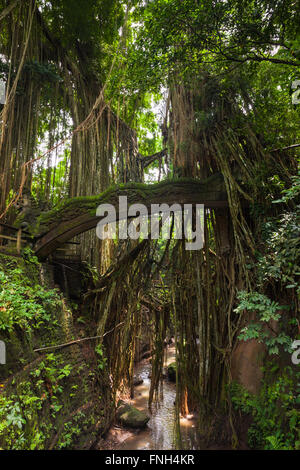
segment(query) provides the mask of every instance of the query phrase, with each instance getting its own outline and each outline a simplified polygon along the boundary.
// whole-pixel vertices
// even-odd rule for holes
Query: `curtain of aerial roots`
[[[137,139],[136,134],[110,107],[104,100],[101,85],[96,77],[85,77],[83,71],[87,68],[82,63],[80,69],[69,60],[63,65],[66,72],[65,79],[67,87],[72,119],[76,130],[72,140],[70,171],[70,182],[69,193],[70,197],[95,195],[101,193],[112,183],[141,180],[137,157]],[[83,258],[98,266],[102,273],[108,265],[114,254],[113,243],[101,243],[95,240],[95,231],[80,235],[81,246],[80,251]],[[69,74],[68,68],[72,69],[72,75]]]
[[[113,265],[101,279],[92,293],[90,299],[95,320],[98,326],[98,336],[104,336],[103,340],[99,340],[103,345],[107,354],[114,394],[124,386],[132,388],[133,369],[137,345],[137,339],[140,335],[142,322],[145,310],[141,305],[141,300],[147,287],[151,269],[148,259],[150,255],[150,243],[147,239],[138,244],[131,244],[127,252]]]
[[[0,205],[1,215],[9,202],[25,187],[36,196],[49,202],[53,202],[54,190],[58,178],[62,197],[66,195],[68,172],[64,170],[57,173],[55,166],[64,152],[61,148],[47,152],[44,158],[32,165],[23,166],[28,162],[55,146],[63,137],[68,126],[69,116],[66,103],[67,99],[63,90],[61,72],[58,65],[61,61],[58,54],[45,39],[38,18],[36,3],[32,0],[18,2],[11,12],[2,19],[1,28],[5,33],[6,41],[1,42],[0,51],[1,55],[0,64],[0,70],[6,83],[6,102],[1,111],[0,120],[0,174],[1,182]],[[13,208],[6,216],[7,221],[13,220],[15,216]],[[35,186],[35,180],[40,184]]]
[[[1,68],[6,81],[6,105],[1,109],[0,124],[0,164],[1,180],[0,211],[2,213],[11,194],[11,190],[15,191],[19,188],[21,181],[21,165],[33,157],[38,126],[38,114],[34,113],[34,109],[39,107],[41,93],[39,88],[35,86],[29,66],[24,70],[24,63],[32,63],[34,59],[39,60],[41,53],[38,33],[34,23],[34,2],[19,2],[18,6],[1,21],[1,29],[5,34],[7,41],[2,43],[0,47],[1,57]]]
[[[1,28],[5,31],[7,40],[1,44],[0,71],[7,81],[7,98],[5,106],[1,111],[0,158],[1,187],[0,202],[0,213],[2,214],[8,202],[25,187],[40,199],[55,203],[59,192],[60,197],[98,194],[112,183],[142,179],[137,157],[136,134],[106,105],[101,91],[102,87],[96,76],[85,77],[88,68],[81,58],[75,63],[63,49],[58,39],[53,38],[37,8],[34,0],[28,0],[18,3],[12,11],[2,19]],[[99,266],[99,242],[95,241],[94,232],[83,235],[79,253],[86,259]],[[32,165],[24,167],[25,163],[53,148],[41,159]],[[71,152],[67,152],[72,127],[76,130],[72,139]],[[14,209],[8,213],[7,221],[12,221],[15,216]],[[102,261],[110,259],[111,253],[101,253]],[[57,168],[57,163],[64,159],[64,164]],[[40,141],[43,146],[38,147]]]
[[[172,269],[173,274],[172,289],[172,317],[174,323],[178,382],[177,383],[177,410],[184,416],[198,410],[202,417],[216,410],[225,396],[224,386],[230,363],[230,353],[233,343],[233,336],[237,318],[232,311],[232,304],[235,292],[235,284],[234,273],[237,268],[234,256],[223,258],[220,240],[221,231],[216,221],[216,215],[212,213],[206,213],[204,229],[206,243],[203,250],[192,252],[186,251],[183,243],[178,243],[172,254],[174,261]]]
[[[223,173],[228,199],[228,207],[206,211],[205,222],[205,249],[190,253],[179,242],[172,254],[173,266],[173,280],[171,284],[172,300],[172,316],[175,327],[177,358],[177,418],[180,412],[184,415],[198,409],[204,417],[208,412],[212,416],[219,407],[230,406],[230,400],[226,400],[225,386],[230,380],[230,361],[241,319],[233,312],[237,290],[251,288],[252,280],[246,267],[254,253],[256,224],[251,218],[247,205],[252,202],[258,202],[264,197],[257,182],[256,175],[263,162],[265,170],[274,173],[274,167],[282,179],[289,181],[288,169],[295,166],[293,159],[287,155],[280,159],[277,155],[266,155],[258,139],[250,127],[244,120],[241,110],[236,107],[235,90],[230,90],[220,99],[220,86],[204,75],[202,87],[187,89],[183,86],[172,86],[171,91],[169,145],[174,166],[180,175],[204,178],[216,172]],[[230,125],[238,118],[238,130]]]

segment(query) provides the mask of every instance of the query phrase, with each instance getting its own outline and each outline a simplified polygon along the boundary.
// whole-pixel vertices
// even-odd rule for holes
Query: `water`
[[[146,428],[138,432],[130,432],[123,443],[118,446],[118,450],[161,450],[176,449],[175,443],[175,408],[176,388],[175,384],[170,382],[166,378],[163,381],[163,395],[158,405],[153,404],[149,422]],[[135,388],[135,398],[129,402],[138,409],[149,413],[148,406],[150,383],[149,373],[152,366],[148,363],[142,363],[135,369],[135,375],[143,379],[143,383]],[[182,439],[184,448],[191,450],[194,449],[200,449],[201,445],[197,437],[196,419],[189,415],[189,419],[181,418],[180,422]],[[175,360],[175,347],[169,347],[167,351],[166,366]]]

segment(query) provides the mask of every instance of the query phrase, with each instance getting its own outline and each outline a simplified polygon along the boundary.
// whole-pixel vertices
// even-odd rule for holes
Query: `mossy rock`
[[[117,410],[116,416],[118,420],[123,426],[133,428],[144,428],[148,422],[150,418],[145,412],[141,411],[134,407],[124,402],[123,401]]]
[[[167,375],[169,380],[173,382],[176,382],[176,362],[170,363],[167,369]]]

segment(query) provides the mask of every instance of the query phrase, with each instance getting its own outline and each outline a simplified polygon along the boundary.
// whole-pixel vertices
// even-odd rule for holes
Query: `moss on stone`
[[[86,212],[93,216],[95,215],[98,205],[111,202],[115,198],[119,197],[124,192],[133,200],[141,199],[147,201],[150,195],[158,195],[163,192],[167,192],[169,188],[176,192],[176,185],[187,185],[187,190],[191,190],[188,185],[197,187],[201,184],[206,185],[211,192],[214,186],[218,188],[222,185],[223,181],[222,176],[217,174],[212,176],[204,181],[197,180],[190,178],[167,179],[157,183],[149,183],[151,184],[130,182],[125,184],[113,185],[100,194],[95,196],[83,196],[71,198],[60,202],[56,207],[49,211],[41,214],[37,221],[36,225],[33,231],[36,236],[46,232],[52,224],[57,224],[61,221],[67,221],[70,216],[73,218]]]
[[[0,371],[0,446],[3,450],[17,449],[89,449],[99,435],[106,431],[112,417],[114,405],[112,401],[109,381],[106,370],[99,372],[93,344],[86,344],[82,347],[75,345],[61,349],[39,353],[35,353],[34,349],[67,342],[78,336],[73,323],[72,312],[66,300],[61,295],[56,303],[51,307],[48,324],[33,328],[30,334],[17,325],[11,332],[0,331],[0,339],[5,341],[7,352],[7,366],[1,366]],[[17,269],[20,276],[27,277],[32,284],[41,283],[40,274],[41,265],[27,262],[22,259],[0,254],[0,271],[8,272]],[[8,414],[15,417],[12,423],[6,423]],[[47,270],[47,264],[42,267]],[[84,327],[89,328],[88,324]]]

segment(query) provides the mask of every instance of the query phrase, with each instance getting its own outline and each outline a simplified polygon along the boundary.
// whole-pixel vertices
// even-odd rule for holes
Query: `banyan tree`
[[[73,240],[82,259],[97,267],[97,277],[82,301],[96,324],[98,338],[108,331],[113,333],[99,340],[105,350],[113,395],[115,400],[120,390],[133,387],[134,362],[139,351],[139,338],[147,331],[152,353],[152,370],[149,407],[160,397],[166,338],[175,337],[177,371],[176,394],[177,418],[196,412],[200,415],[199,426],[206,426],[209,418],[213,429],[218,429],[219,416],[227,416],[224,430],[236,444],[238,423],[230,395],[230,384],[236,380],[253,392],[258,392],[262,378],[259,366],[267,348],[253,336],[246,342],[241,340],[241,331],[257,318],[260,307],[239,308],[241,296],[255,292],[291,308],[284,310],[286,331],[294,335],[291,320],[299,315],[299,294],[291,273],[283,280],[284,267],[261,278],[259,268],[268,256],[266,224],[279,220],[284,208],[292,212],[299,201],[291,199],[274,205],[284,190],[290,190],[297,174],[297,142],[300,106],[292,105],[288,91],[281,100],[282,113],[270,119],[269,129],[262,109],[264,104],[269,114],[287,79],[284,75],[294,78],[299,56],[293,27],[290,23],[283,46],[273,39],[275,32],[266,26],[262,33],[246,31],[247,23],[239,24],[240,31],[231,30],[231,16],[212,15],[209,4],[203,12],[196,2],[124,2],[120,0],[87,0],[84,7],[75,0],[43,2],[38,0],[2,1],[0,5],[0,78],[6,85],[6,101],[0,108],[0,214],[2,224],[18,226],[18,209],[27,193],[42,208],[34,220],[26,226],[33,249],[44,262],[60,244]],[[96,206],[100,201],[117,203],[116,195],[127,195],[131,203],[176,200],[204,203],[204,247],[195,251],[185,250],[185,240],[178,240],[173,236],[168,240],[98,240],[95,231]],[[266,328],[276,339],[282,327],[270,318]],[[161,116],[153,115],[153,97],[159,96]],[[285,50],[279,56],[269,53],[272,42]],[[153,169],[157,185],[150,186],[148,169]],[[204,198],[201,187],[213,194],[214,203]],[[278,15],[288,22],[286,9],[275,11]],[[186,23],[181,19],[191,11],[197,11]],[[289,48],[296,51],[291,59],[283,55]],[[299,260],[299,246],[295,245],[295,267]],[[175,14],[169,25],[167,19],[171,6]],[[271,91],[262,85],[268,76]],[[203,16],[211,14],[211,25]],[[274,77],[282,82],[277,89]],[[170,222],[174,234],[174,215]],[[289,124],[284,124],[283,112]]]

